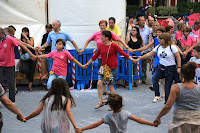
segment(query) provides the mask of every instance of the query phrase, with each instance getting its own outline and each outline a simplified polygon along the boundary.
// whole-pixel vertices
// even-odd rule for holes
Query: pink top
[[[192,36],[188,35],[186,40],[185,37],[181,39],[181,46],[192,46],[196,43],[196,39]],[[192,55],[193,57],[193,53],[192,51]]]
[[[182,39],[182,33],[178,31],[179,32],[177,32],[175,37],[177,41],[181,39]]]
[[[101,39],[101,37],[102,33],[99,31],[97,32],[95,32],[89,39],[89,41],[96,41],[97,45],[97,49],[99,49],[100,45],[104,44],[103,43]],[[111,32],[112,33],[112,37],[111,41],[117,41],[119,38],[115,33]],[[101,58],[101,57],[102,56],[98,57]]]
[[[51,71],[58,75],[65,76],[67,76],[67,60],[69,59],[71,61],[75,58],[66,50],[61,51],[53,50],[53,51],[48,54],[47,53],[47,58],[52,58],[53,60],[53,64],[52,69]]]
[[[193,34],[194,34],[198,36],[197,41],[200,39],[200,30],[199,28],[196,32],[193,28],[192,30]]]
[[[15,66],[15,60],[14,47],[16,47],[21,43],[19,42],[14,38],[9,36],[8,36],[2,41],[0,41],[0,66],[5,67],[10,67]]]

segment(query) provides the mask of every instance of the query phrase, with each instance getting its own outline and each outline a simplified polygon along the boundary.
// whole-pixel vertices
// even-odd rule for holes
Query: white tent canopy
[[[51,23],[55,20],[61,20],[61,29],[69,33],[74,40],[77,44],[80,49],[83,48],[84,44],[89,37],[95,32],[100,30],[98,24],[100,20],[108,20],[109,17],[116,17],[116,24],[120,27],[122,34],[122,38],[124,38],[125,24],[126,12],[125,14],[126,4],[126,0],[61,0],[57,1],[53,0],[48,0],[48,17],[49,23]],[[30,32],[30,36],[34,37],[35,42],[35,46],[39,46],[41,43],[42,36],[45,32],[45,25],[47,21],[47,0],[0,0],[0,26],[4,28],[9,25],[13,25],[17,28],[16,37],[20,38],[21,30],[25,26],[29,28]],[[75,49],[70,42],[68,42],[67,49]],[[92,48],[96,47],[95,42],[92,42],[87,48]]]

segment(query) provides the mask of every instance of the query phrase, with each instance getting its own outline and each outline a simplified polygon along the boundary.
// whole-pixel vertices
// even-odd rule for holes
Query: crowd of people
[[[14,26],[9,26],[6,28],[0,28],[0,101],[10,110],[17,115],[18,119],[24,122],[40,114],[43,109],[44,113],[41,126],[43,133],[56,132],[73,132],[70,121],[74,127],[74,130],[78,133],[97,127],[104,123],[109,125],[111,133],[127,132],[127,121],[130,119],[139,123],[157,127],[161,123],[160,118],[166,114],[171,108],[173,104],[175,106],[173,120],[170,125],[169,132],[185,132],[189,133],[195,130],[196,133],[200,132],[200,118],[199,114],[200,108],[200,88],[199,84],[200,72],[199,68],[200,60],[200,21],[197,21],[190,27],[180,22],[177,26],[178,31],[174,31],[175,27],[171,25],[163,27],[152,17],[137,16],[137,23],[133,23],[134,17],[130,15],[126,28],[126,41],[122,40],[119,26],[115,25],[116,21],[114,17],[110,17],[108,21],[104,20],[99,21],[99,25],[100,31],[95,32],[86,42],[82,50],[79,49],[76,43],[67,32],[61,30],[61,23],[58,19],[51,24],[46,24],[46,29],[47,33],[43,35],[42,44],[38,47],[34,47],[34,38],[30,36],[29,30],[26,26],[22,29],[21,38],[19,39],[14,36],[16,30]],[[85,69],[98,58],[99,66],[103,66],[107,65],[111,71],[111,77],[105,80],[103,75],[99,74],[97,86],[98,92],[98,103],[95,107],[96,110],[105,105],[109,105],[109,110],[114,112],[106,114],[100,121],[79,129],[76,124],[71,111],[71,107],[76,105],[66,82],[67,68],[67,60],[72,61],[82,68]],[[154,103],[160,101],[165,97],[165,104],[163,108],[156,118],[154,122],[150,122],[133,116],[130,112],[122,110],[122,97],[115,92],[114,85],[116,83],[117,71],[117,52],[134,63],[133,68],[133,74],[137,74],[137,62],[142,59],[142,72],[144,75],[141,79],[143,84],[151,84],[147,80],[147,62],[154,62],[149,65],[152,69],[152,85],[149,87],[155,92]],[[15,95],[18,91],[16,85],[15,72],[19,71],[25,74],[28,80],[28,89],[32,92],[32,85],[34,77],[35,68],[38,58],[45,58],[49,75],[47,85],[48,93],[42,98],[40,106],[36,110],[26,117],[23,116],[13,103],[15,103]],[[97,42],[97,51],[86,64],[82,64],[73,57],[66,49],[66,41],[70,41],[73,45],[80,56],[92,40]],[[134,59],[123,51],[123,48],[133,53],[141,51],[142,55],[139,59]],[[5,96],[5,91],[1,85],[3,82],[3,73],[8,83],[9,99]],[[160,96],[159,82],[162,78],[164,93]],[[45,48],[45,54],[36,56],[36,51]],[[108,95],[107,101],[103,103],[102,98],[103,94]],[[111,93],[107,93],[105,85],[107,84]],[[2,116],[0,113],[1,126],[2,128]],[[186,127],[188,131],[180,131]],[[134,86],[137,87],[137,82],[134,82]],[[18,66],[21,59],[21,67]],[[178,84],[173,85],[173,81]],[[19,45],[22,51],[19,51]]]

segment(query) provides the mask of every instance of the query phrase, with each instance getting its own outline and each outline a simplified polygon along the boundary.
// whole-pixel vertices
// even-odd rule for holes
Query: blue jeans
[[[66,80],[66,76],[64,76],[58,75],[54,73],[55,74],[50,74],[48,80],[47,85],[47,89],[50,89],[51,87],[52,81],[57,78],[61,78],[65,80]]]
[[[51,71],[53,63],[53,59],[51,58],[46,58],[46,62],[47,68],[48,73]],[[50,52],[45,52],[45,54],[48,54]]]
[[[159,79],[161,79],[165,78],[165,104],[167,101],[170,93],[171,87],[173,80],[175,80],[177,75],[176,68],[176,66],[171,66],[163,68],[160,66],[163,66],[159,64],[155,69],[153,73],[152,79],[154,91],[155,91],[155,96],[160,96],[159,88],[159,84],[158,83]]]

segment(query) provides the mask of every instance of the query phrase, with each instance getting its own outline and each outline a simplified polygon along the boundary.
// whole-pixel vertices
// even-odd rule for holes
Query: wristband
[[[128,49],[129,49],[129,47],[125,48]]]
[[[180,68],[182,67],[178,67],[176,68]]]

